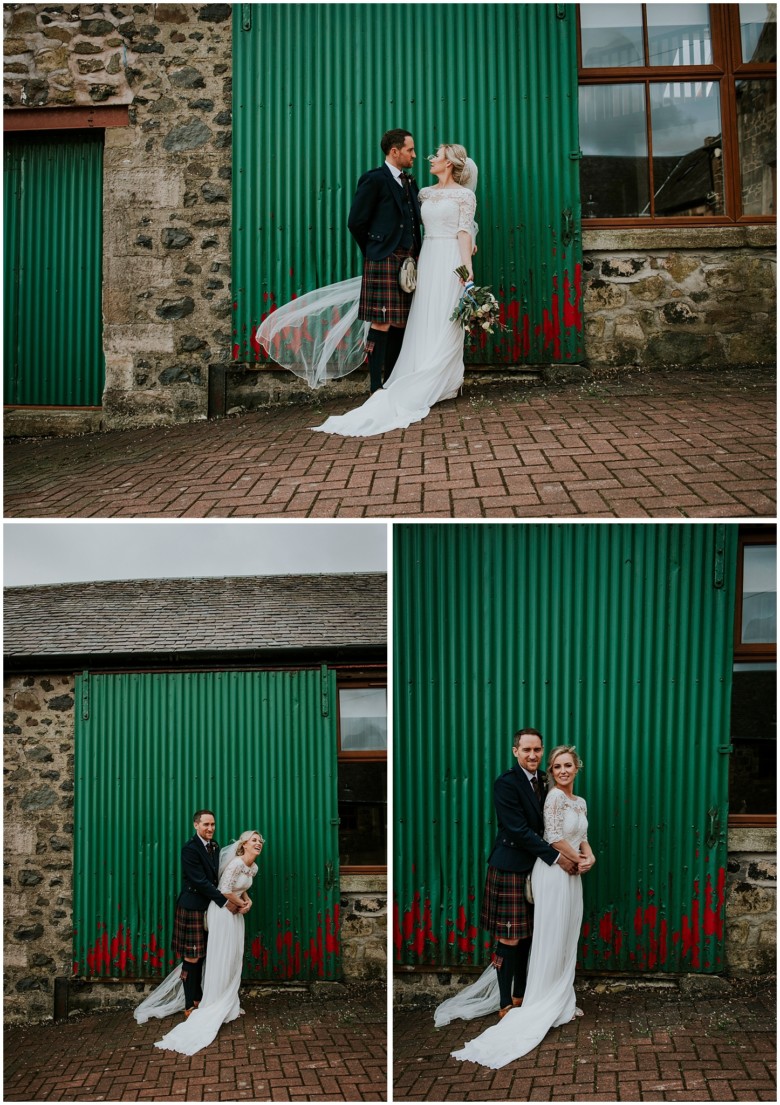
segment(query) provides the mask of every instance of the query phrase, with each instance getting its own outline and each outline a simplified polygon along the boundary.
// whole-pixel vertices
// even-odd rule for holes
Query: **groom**
[[[371,393],[381,388],[392,372],[402,345],[403,335],[413,295],[403,291],[398,282],[399,269],[405,257],[417,257],[421,247],[421,221],[417,182],[403,171],[412,166],[416,156],[412,134],[402,128],[385,132],[380,144],[386,160],[380,168],[369,170],[360,177],[349,215],[348,227],[365,257],[358,317],[370,323],[367,346]]]
[[[569,874],[577,874],[577,865],[558,852],[543,840],[544,774],[539,770],[543,749],[542,736],[535,728],[523,728],[513,737],[513,754],[517,764],[497,778],[494,785],[494,801],[498,822],[498,833],[489,858],[480,919],[482,927],[489,930],[497,940],[492,963],[497,968],[501,1018],[514,1006],[522,1006],[533,928],[533,906],[527,902],[525,891],[536,858],[541,857],[549,866],[556,862]]]
[[[205,912],[211,900],[235,914],[246,910],[240,896],[234,893],[223,894],[218,888],[219,846],[213,838],[215,830],[215,816],[211,810],[198,810],[193,817],[195,834],[182,848],[181,855],[183,886],[176,905],[172,949],[175,956],[183,960],[181,976],[184,988],[186,1018],[198,1004],[202,996],[202,973],[206,950],[207,933],[204,922]]]

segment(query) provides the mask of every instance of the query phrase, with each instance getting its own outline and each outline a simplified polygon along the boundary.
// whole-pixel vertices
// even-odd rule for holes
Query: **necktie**
[[[541,791],[539,781],[537,775],[534,775],[531,780],[531,784],[533,788],[535,795],[537,799],[541,805]]]

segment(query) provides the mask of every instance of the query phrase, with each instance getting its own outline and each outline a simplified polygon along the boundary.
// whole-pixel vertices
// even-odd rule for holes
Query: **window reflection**
[[[648,4],[647,11],[649,66],[684,66],[713,64],[709,19],[709,4]]]
[[[739,4],[742,57],[743,62],[776,62],[776,4]]]
[[[736,93],[743,213],[747,215],[774,215],[776,211],[776,83],[772,80],[737,81]]]
[[[647,209],[649,199],[647,138],[644,87],[638,84],[581,86],[579,100],[580,122],[580,140],[583,156],[581,163],[581,182],[583,214],[586,218],[637,216]]]
[[[383,750],[387,748],[387,693],[385,688],[360,688],[339,691],[340,706],[341,746],[342,751],[362,751]]]
[[[718,86],[715,82],[698,81],[694,82],[664,82],[650,86],[651,120],[653,147],[654,213],[658,216],[718,215],[724,212],[724,187],[721,130]],[[647,215],[651,213],[648,209],[641,213]]]
[[[582,63],[585,68],[607,68],[644,65],[644,54],[641,4],[630,4],[588,3],[579,5],[582,42]]]
[[[766,643],[775,643],[777,639],[776,628],[776,602],[777,596],[776,573],[776,545],[746,545],[744,549],[741,641],[745,644]]]

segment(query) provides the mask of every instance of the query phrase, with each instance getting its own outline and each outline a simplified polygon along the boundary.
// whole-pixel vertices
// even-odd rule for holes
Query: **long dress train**
[[[455,396],[463,380],[464,370],[463,354],[464,332],[460,324],[449,319],[464,289],[454,271],[462,262],[457,234],[464,230],[473,236],[473,222],[476,205],[474,194],[465,187],[453,188],[423,188],[419,194],[425,234],[418,263],[418,280],[399,356],[389,381],[359,407],[343,415],[331,417],[314,430],[346,436],[370,436],[405,427],[426,417],[436,402]]]
[[[236,1019],[240,1014],[239,993],[244,953],[244,915],[233,913],[211,901],[207,911],[208,943],[203,976],[203,997],[199,1007],[192,1012],[187,1020],[179,1023],[154,1046],[190,1055],[204,1048],[214,1040],[222,1024]],[[135,1010],[134,1015],[139,1024],[152,1017],[162,1017],[184,1009],[183,987],[179,979],[181,968],[180,964],[167,977]],[[220,878],[219,889],[224,893],[249,889],[257,872],[256,863],[249,868],[240,856],[228,863]]]
[[[551,1028],[571,1021],[577,1014],[574,987],[577,948],[583,913],[581,877],[568,875],[558,864],[548,865],[538,858],[531,873],[534,899],[534,930],[523,1006],[515,1009],[452,1055],[459,1060],[470,1060],[492,1068],[499,1068],[529,1052],[540,1043]],[[587,836],[587,811],[585,801],[578,797],[570,799],[560,790],[552,788],[544,806],[545,838],[549,843],[565,839],[576,851]],[[497,985],[488,976],[496,972],[491,966],[477,982],[443,1004],[436,1010],[436,1024],[445,1024],[459,1015],[469,1019],[498,1009]]]

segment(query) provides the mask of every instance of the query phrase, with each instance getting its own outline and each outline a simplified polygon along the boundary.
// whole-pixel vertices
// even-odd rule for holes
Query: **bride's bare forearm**
[[[577,853],[567,841],[563,840],[558,840],[560,841],[551,842],[551,846],[567,858],[576,863],[580,860],[581,856]]]
[[[472,237],[465,231],[458,232],[458,240],[461,262],[471,272],[473,272],[472,265]]]

